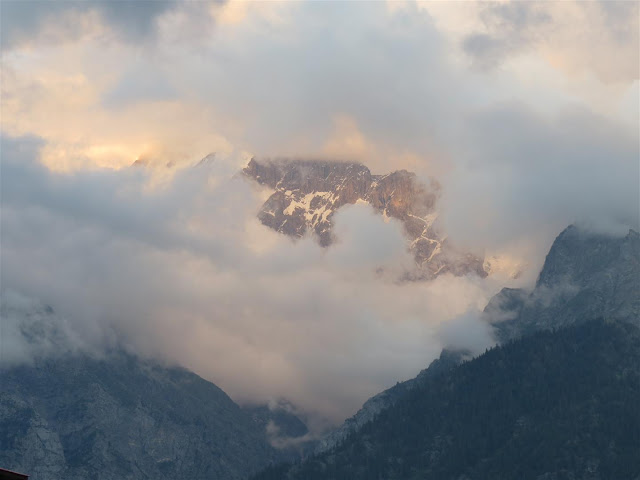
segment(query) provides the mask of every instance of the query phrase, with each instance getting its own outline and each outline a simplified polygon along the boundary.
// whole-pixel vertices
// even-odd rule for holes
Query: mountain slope
[[[434,360],[428,367],[420,372],[415,378],[399,383],[367,400],[356,414],[345,420],[342,425],[320,439],[315,449],[316,454],[330,450],[340,444],[350,435],[357,431],[377,416],[378,414],[404,396],[412,389],[422,384],[426,379],[440,377],[463,361],[466,353],[444,350],[438,359]]]
[[[253,158],[242,172],[249,178],[274,190],[257,215],[263,224],[281,233],[297,238],[303,237],[307,232],[313,232],[323,247],[333,243],[332,226],[332,217],[338,209],[345,205],[366,202],[386,218],[391,217],[398,219],[402,223],[418,268],[407,275],[410,279],[427,279],[448,272],[458,275],[473,273],[483,277],[487,275],[483,267],[483,259],[455,248],[447,238],[437,231],[435,224],[438,215],[436,204],[440,194],[440,186],[434,181],[428,186],[422,184],[413,173],[402,170],[385,175],[372,175],[368,168],[358,163],[346,163],[315,160],[288,160],[284,159],[259,161]]]
[[[221,389],[190,372],[177,368],[167,368],[118,352],[101,359],[80,355],[70,355],[38,361],[34,364],[0,370],[0,465],[29,473],[34,480],[81,479],[131,479],[148,478],[241,479],[283,456],[268,444],[264,422],[255,412],[246,412],[233,402]]]
[[[534,290],[530,293],[524,290],[505,288],[489,302],[483,313],[486,321],[493,324],[498,340],[503,342],[541,329],[556,328],[581,321],[602,317],[621,319],[640,326],[640,247],[638,233],[632,230],[624,237],[618,238],[596,234],[571,226],[558,235],[551,248]],[[334,447],[352,433],[357,431],[379,413],[420,384],[428,377],[436,376],[456,366],[466,357],[464,353],[444,350],[441,356],[415,378],[401,383],[370,398],[354,416],[348,419],[337,429],[320,440],[315,452],[321,453]]]
[[[484,313],[486,320],[493,324],[500,341],[504,341],[542,329],[556,328],[577,322],[601,317],[621,320],[640,325],[640,234],[631,229],[625,237],[615,237],[585,231],[570,225],[555,240],[548,254],[541,272],[532,293],[517,289],[504,289],[489,302]]]
[[[636,479],[640,474],[640,379],[640,328],[630,324],[595,320],[554,332],[540,332],[494,349],[438,378],[429,379],[410,391],[335,449],[312,458],[299,465],[272,468],[256,476],[256,480],[285,479],[422,479],[426,478],[449,479]]]

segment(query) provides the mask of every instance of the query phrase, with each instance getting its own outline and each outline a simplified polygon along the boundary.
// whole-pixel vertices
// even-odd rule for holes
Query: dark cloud
[[[639,69],[637,56],[640,6],[637,2],[603,0],[595,2],[525,2],[491,3],[483,4],[480,17],[485,27],[483,31],[469,32],[462,42],[462,46],[476,68],[485,71],[493,70],[512,58],[539,49],[548,57],[552,57],[556,67],[571,73],[578,72],[591,72],[607,83],[624,83],[638,79]]]
[[[509,3],[487,4],[481,13],[481,18],[491,33],[471,33],[463,41],[463,49],[473,60],[475,66],[483,70],[487,70],[497,67],[508,57],[531,47],[536,40],[536,31],[539,27],[550,23],[552,19],[547,13],[539,11],[532,2],[511,2]]]
[[[637,2],[633,2],[621,0],[598,0],[598,4],[606,20],[611,35],[619,44],[623,44],[631,42],[637,42],[637,30],[632,22],[628,20],[636,18],[640,15],[640,6]]]
[[[153,0],[149,1],[133,0],[31,0],[27,1],[15,0],[7,0],[0,3],[1,33],[0,41],[4,50],[38,38],[40,33],[48,28],[56,30],[55,39],[60,42],[77,40],[84,33],[82,22],[79,22],[79,15],[96,12],[100,17],[115,33],[118,37],[127,42],[139,42],[155,33],[156,21],[159,16],[180,4],[177,0]]]
[[[90,0],[93,8],[96,8],[102,15],[105,22],[121,34],[125,40],[134,42],[146,37],[154,33],[156,19],[165,12],[179,5],[179,0],[155,0],[149,1],[131,0],[127,1],[117,0],[109,0],[96,2],[95,0]]]
[[[463,49],[473,60],[474,66],[482,70],[488,70],[499,66],[508,56],[524,48],[529,44],[528,40],[518,35],[510,38],[500,37],[488,34],[475,33],[466,37],[463,43]]]

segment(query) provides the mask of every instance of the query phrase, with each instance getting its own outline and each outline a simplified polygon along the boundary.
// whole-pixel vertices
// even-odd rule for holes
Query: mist
[[[37,162],[37,140],[4,138],[2,234],[2,284],[53,308],[77,339],[68,350],[112,348],[116,344],[142,356],[183,365],[219,385],[239,402],[264,402],[283,397],[306,411],[320,413],[335,422],[354,412],[366,398],[402,379],[409,379],[434,358],[451,338],[440,334],[439,325],[466,312],[480,310],[497,287],[479,279],[444,276],[431,283],[398,283],[403,268],[412,263],[400,223],[386,222],[367,205],[352,205],[335,215],[336,244],[325,250],[311,237],[295,242],[262,226],[255,216],[261,202],[259,191],[224,162],[183,168],[170,180],[154,185],[152,170],[137,169],[67,174],[51,172]],[[2,348],[3,362],[18,361],[38,346],[33,344],[24,355]],[[21,345],[11,339],[14,330],[4,332],[3,345]],[[481,349],[491,343],[490,336],[477,340]]]
[[[21,362],[54,352],[96,352],[118,345],[140,355],[184,366],[217,384],[239,402],[259,403],[281,398],[337,422],[355,411],[367,397],[421,371],[446,345],[481,353],[494,339],[478,313],[503,286],[532,287],[554,237],[572,222],[615,235],[639,226],[640,193],[637,5],[616,7],[604,2],[487,5],[431,2],[317,3],[162,2],[119,10],[110,2],[33,3],[34,8],[2,5],[1,273],[3,301],[2,363]],[[493,272],[488,278],[441,276],[430,282],[397,282],[400,273],[411,263],[401,225],[385,221],[365,204],[345,207],[334,217],[337,242],[323,250],[312,237],[294,241],[263,226],[255,217],[267,192],[237,174],[253,155],[362,161],[377,175],[404,168],[442,185],[438,224],[453,242],[490,260]],[[24,342],[25,318],[59,326],[36,328],[53,341]],[[213,151],[213,160],[198,165],[201,158]]]

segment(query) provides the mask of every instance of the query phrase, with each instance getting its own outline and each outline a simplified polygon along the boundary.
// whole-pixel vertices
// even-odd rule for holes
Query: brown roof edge
[[[23,474],[5,469],[1,468],[0,469],[0,480],[28,480],[29,476],[30,475]]]

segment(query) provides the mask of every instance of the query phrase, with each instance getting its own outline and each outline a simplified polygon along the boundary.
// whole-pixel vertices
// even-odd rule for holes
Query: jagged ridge
[[[440,194],[440,185],[432,180],[428,187],[420,183],[415,174],[404,170],[395,171],[385,175],[373,175],[366,166],[356,163],[332,162],[317,160],[294,160],[282,159],[257,161],[254,157],[243,171],[246,176],[275,190],[262,207],[258,215],[263,224],[277,231],[299,239],[309,231],[314,233],[323,247],[333,243],[332,226],[332,217],[339,208],[347,204],[367,203],[382,214],[385,218],[392,217],[401,221],[409,241],[409,247],[419,268],[417,273],[409,275],[413,278],[432,278],[439,274],[450,272],[456,275],[464,275],[472,272],[484,277],[483,259],[455,248],[448,239],[437,231],[434,224],[438,216],[436,204]]]

